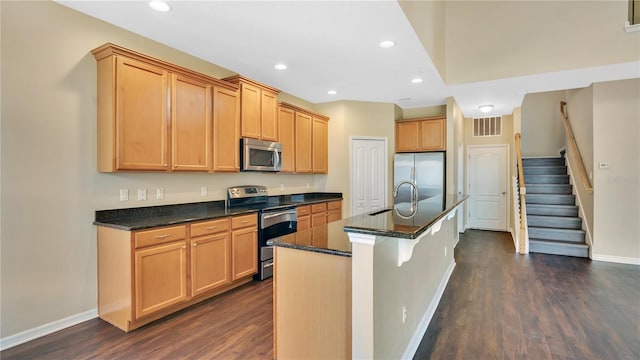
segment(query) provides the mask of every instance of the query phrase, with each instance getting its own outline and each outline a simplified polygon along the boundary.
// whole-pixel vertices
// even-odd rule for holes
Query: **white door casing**
[[[375,137],[351,137],[350,140],[350,180],[351,216],[366,213],[385,208],[387,205],[388,172],[387,139]]]
[[[477,146],[468,146],[468,189],[470,197],[468,203],[468,227],[478,229],[507,231],[508,199],[507,179],[508,159],[508,145]]]

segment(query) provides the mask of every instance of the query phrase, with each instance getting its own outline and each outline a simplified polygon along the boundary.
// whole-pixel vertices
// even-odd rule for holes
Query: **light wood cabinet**
[[[410,152],[433,151],[439,151],[446,150],[446,119],[441,117],[435,118],[425,118],[400,121],[396,122],[396,152]]]
[[[309,205],[306,205],[302,206],[298,206],[297,209],[297,222],[298,220],[297,229],[298,231],[305,230],[311,227],[311,220],[310,216],[311,212],[311,206]]]
[[[282,145],[282,172],[295,172],[295,167],[295,111],[291,109],[281,106],[279,106],[278,113],[278,140]]]
[[[315,226],[323,225],[327,223],[326,218],[326,203],[321,203],[319,204],[312,204],[311,207],[311,223],[312,227],[317,227]]]
[[[197,296],[227,284],[231,281],[230,266],[230,219],[217,220],[197,223],[191,225],[191,287],[192,296]]]
[[[238,92],[215,86],[213,92],[213,172],[239,172],[240,168],[239,137],[240,139],[240,101]]]
[[[330,222],[338,221],[342,219],[342,200],[337,200],[339,201],[335,201],[327,202],[327,223],[332,223]]]
[[[212,88],[217,87],[233,92],[237,90],[237,86],[136,52],[113,44],[108,43],[92,51],[97,62],[98,84],[98,172],[132,171],[212,171],[212,110],[232,114],[236,109],[212,109]],[[222,106],[238,106],[238,102],[225,102]],[[235,144],[226,151],[237,151],[239,145]]]
[[[277,95],[279,90],[260,83],[248,78],[238,75],[222,79],[240,86],[240,109],[241,137],[245,137],[270,141],[277,141],[278,111]]]
[[[311,215],[304,215],[310,217],[310,226],[315,227],[335,221],[342,220],[342,200],[333,200],[335,201],[324,202],[305,206],[310,210],[305,209],[304,212],[310,211]],[[298,230],[302,230],[300,227],[300,216],[299,214],[298,223]],[[298,207],[298,212],[300,215],[300,209],[304,207]]]
[[[312,164],[312,141],[313,139],[312,134],[313,128],[312,117],[308,114],[300,112],[296,112],[295,117],[295,147],[296,151],[295,160],[295,171],[298,173],[310,173],[313,171]]]
[[[312,166],[312,172],[317,174],[319,173],[324,174],[328,173],[328,123],[323,119],[315,117],[314,116],[312,128],[313,140],[312,142],[313,146],[312,155],[313,153]]]
[[[181,75],[172,74],[172,103],[171,110],[172,128],[171,132],[172,138],[172,163],[173,171],[207,171],[211,169],[211,158],[212,122],[211,105],[212,89],[211,84]]]
[[[129,331],[193,304],[251,281],[253,275],[257,270],[257,213],[245,215],[135,231],[127,231],[98,226],[98,313],[101,318],[125,331]]]
[[[231,252],[232,262],[232,279],[234,280],[246,276],[256,274],[258,270],[257,257],[257,214],[234,217],[232,221],[232,240]]]

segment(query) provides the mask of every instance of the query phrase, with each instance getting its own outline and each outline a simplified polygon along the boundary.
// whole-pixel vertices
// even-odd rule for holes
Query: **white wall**
[[[595,163],[605,162],[609,164],[609,169],[600,169],[596,167],[594,171],[594,241],[593,258],[597,260],[607,260],[640,264],[640,202],[636,201],[640,196],[640,165],[638,161],[640,157],[640,143],[638,134],[640,133],[640,79],[599,83],[593,84],[593,117],[594,159]]]

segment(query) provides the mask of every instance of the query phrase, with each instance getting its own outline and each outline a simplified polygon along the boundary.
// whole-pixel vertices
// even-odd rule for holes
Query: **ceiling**
[[[347,100],[393,103],[404,109],[445,104],[447,97],[453,96],[466,117],[488,116],[479,112],[478,106],[486,103],[496,105],[490,116],[511,114],[514,107],[520,106],[525,93],[558,90],[588,86],[593,82],[640,76],[639,63],[628,63],[448,86],[443,80],[397,1],[169,1],[171,11],[163,13],[152,10],[145,1],[74,1],[58,0],[61,4],[261,82],[313,103]],[[396,46],[386,50],[378,46],[382,40],[393,40]],[[287,70],[274,70],[275,63],[286,63]],[[424,80],[417,84],[411,82],[416,76]],[[328,90],[335,90],[335,95],[329,95]]]

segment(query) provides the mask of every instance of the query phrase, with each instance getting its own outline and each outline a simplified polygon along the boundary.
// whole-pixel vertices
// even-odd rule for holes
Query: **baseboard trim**
[[[0,339],[0,351],[10,348],[35,339],[52,333],[97,317],[98,315],[96,308],[90,310],[45,324]]]
[[[452,260],[438,287],[435,295],[422,317],[422,318],[418,326],[406,348],[401,358],[402,359],[413,359],[414,356],[418,348],[420,343],[426,332],[430,322],[437,308],[450,277],[456,265],[455,260]]]
[[[592,254],[592,260],[597,261],[616,263],[622,264],[639,265],[640,265],[640,258],[626,257],[615,256],[607,255],[602,255]]]

